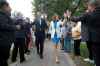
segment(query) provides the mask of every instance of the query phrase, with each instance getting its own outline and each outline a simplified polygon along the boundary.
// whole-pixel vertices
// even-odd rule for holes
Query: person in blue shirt
[[[53,16],[53,21],[51,21],[50,26],[50,30],[52,42],[54,43],[54,50],[56,59],[56,63],[59,63],[59,56],[58,58],[59,54],[58,52],[59,46],[59,44],[61,36],[61,30],[60,32],[61,28],[60,25],[61,27],[61,23],[58,16]]]

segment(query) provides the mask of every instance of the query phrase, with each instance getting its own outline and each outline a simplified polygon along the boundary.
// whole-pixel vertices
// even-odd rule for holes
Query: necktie
[[[41,30],[41,18],[40,20],[40,32]]]
[[[41,18],[40,20],[40,26],[41,24]]]

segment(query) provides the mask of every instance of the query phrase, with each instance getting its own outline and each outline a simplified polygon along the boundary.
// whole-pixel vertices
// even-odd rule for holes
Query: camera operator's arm
[[[87,18],[88,20],[89,15],[90,14],[86,13],[82,15],[77,17],[71,17],[71,21],[76,22],[81,21],[82,22],[86,22]]]

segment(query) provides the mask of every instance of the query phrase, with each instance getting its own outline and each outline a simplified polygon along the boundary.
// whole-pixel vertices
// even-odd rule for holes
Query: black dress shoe
[[[38,55],[41,53],[37,52]]]
[[[43,55],[40,55],[40,59],[43,59]]]
[[[27,60],[23,59],[19,61],[21,62],[19,63],[22,63]]]
[[[61,50],[64,50],[64,48],[61,48]]]
[[[24,54],[30,55],[30,52],[28,52]]]
[[[10,60],[14,63],[15,61],[16,63],[16,59],[15,59]]]
[[[25,50],[26,55],[28,53],[30,53],[30,50]]]

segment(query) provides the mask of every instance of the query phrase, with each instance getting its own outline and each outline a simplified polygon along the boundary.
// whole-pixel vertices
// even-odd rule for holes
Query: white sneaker
[[[87,58],[83,60],[86,62],[89,62],[93,64],[94,64],[94,60],[89,60],[91,59]]]
[[[56,58],[56,63],[59,63],[60,62],[57,56]]]
[[[89,62],[93,64],[94,64],[94,60],[90,60]]]
[[[83,60],[86,62],[89,62],[90,60],[91,59],[87,58]]]

